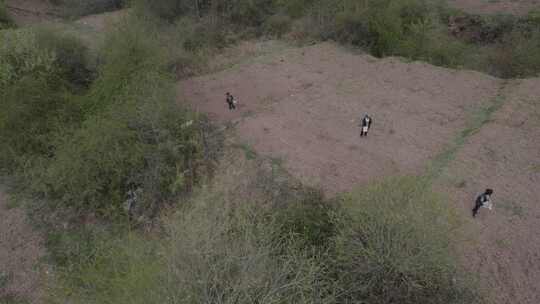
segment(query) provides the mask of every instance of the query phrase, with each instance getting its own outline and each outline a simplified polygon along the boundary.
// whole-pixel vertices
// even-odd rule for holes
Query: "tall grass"
[[[186,205],[163,218],[163,235],[150,239],[132,234],[95,245],[90,259],[82,259],[73,267],[61,269],[61,278],[52,295],[60,299],[68,295],[70,302],[79,303],[413,303],[475,303],[478,299],[473,291],[473,285],[466,274],[458,271],[451,241],[458,230],[453,213],[438,194],[427,191],[423,181],[414,177],[389,179],[346,195],[337,206],[323,200],[308,189],[300,189],[294,181],[263,162],[243,158],[240,151],[229,156],[213,181],[197,190]]]
[[[0,30],[12,27],[14,23],[9,14],[6,7],[4,0],[1,0],[0,3]]]
[[[459,231],[459,226],[455,215],[443,198],[428,190],[427,183],[420,177],[405,177],[386,180],[348,194],[344,198],[343,212],[344,216],[335,240],[335,268],[337,273],[337,287],[342,295],[343,302],[386,303],[472,303],[476,300],[473,292],[467,285],[471,283],[467,277],[460,274],[451,241]]]

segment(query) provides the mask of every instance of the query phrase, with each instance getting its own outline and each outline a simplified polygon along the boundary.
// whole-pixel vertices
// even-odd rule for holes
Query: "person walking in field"
[[[493,194],[493,190],[491,189],[486,189],[485,192],[478,196],[475,203],[475,207],[473,208],[472,213],[473,217],[477,217],[476,216],[480,208],[483,207],[487,208],[492,211],[493,206],[491,200],[491,195]]]
[[[228,91],[226,94],[226,101],[229,107],[229,110],[235,110],[236,108],[237,101],[236,100]]]
[[[361,137],[366,136],[368,135],[368,131],[370,130],[373,119],[368,115],[366,114],[362,120],[361,125],[361,131],[360,135]]]

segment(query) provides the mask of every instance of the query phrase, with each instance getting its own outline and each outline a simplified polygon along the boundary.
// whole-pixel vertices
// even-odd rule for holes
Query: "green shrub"
[[[450,241],[458,229],[454,214],[440,197],[429,191],[422,179],[414,177],[392,179],[375,184],[347,195],[343,199],[344,207],[335,242],[335,263],[333,267],[336,271],[339,293],[343,295],[340,302],[387,303],[471,303],[474,298],[470,290],[462,287],[469,283],[466,277],[460,276]]]
[[[78,69],[83,63],[72,58],[84,57],[84,49],[76,40],[71,39],[67,49],[63,43],[66,38],[43,32],[30,30],[8,30],[0,33],[0,105],[3,109],[0,113],[0,140],[4,143],[0,148],[0,166],[14,173],[29,169],[33,158],[50,156],[54,151],[53,135],[57,130],[76,124],[80,119],[80,105],[74,98],[72,87],[74,79],[66,76],[70,70]],[[63,52],[71,47],[74,52]]]
[[[322,192],[312,189],[308,189],[297,199],[289,202],[280,208],[284,209],[276,214],[276,223],[281,229],[280,235],[290,235],[296,238],[299,244],[308,248],[312,247],[324,250],[329,246],[331,238],[334,236],[335,232],[333,217],[334,212],[332,203],[324,199]]]
[[[95,230],[82,229],[78,231],[56,233],[50,237],[47,245],[57,264],[57,275],[54,282],[48,282],[49,287],[47,299],[49,303],[100,303],[167,303],[167,291],[162,284],[165,277],[163,272],[165,271],[164,262],[157,253],[160,248],[159,243],[142,237],[134,233],[126,233],[120,236]]]
[[[328,286],[324,280],[325,268],[320,255],[310,250],[303,250],[302,235],[292,235],[290,229],[284,229],[283,221],[291,209],[282,208],[290,201],[296,201],[293,192],[275,193],[290,189],[291,185],[279,174],[261,170],[258,164],[243,166],[242,160],[235,159],[232,166],[228,166],[208,185],[197,190],[189,201],[164,219],[164,234],[152,239],[145,239],[134,233],[121,236],[84,232],[72,236],[62,235],[55,236],[51,245],[56,245],[59,252],[57,256],[61,258],[68,254],[72,263],[62,263],[58,270],[60,279],[52,289],[54,298],[61,302],[66,298],[75,303],[277,303],[313,303],[319,301],[330,300]],[[309,220],[302,221],[302,214],[299,210],[293,217],[295,222],[313,222],[315,216],[309,216]],[[314,194],[303,198],[318,204],[319,197]],[[303,210],[308,211],[311,204],[304,202]],[[78,240],[82,242],[80,247],[75,245]],[[300,198],[305,193],[297,193]]]
[[[9,14],[5,5],[5,4],[4,0],[1,0],[0,3],[0,30],[12,27],[14,24],[14,23]]]
[[[538,76],[540,72],[540,28],[530,33],[523,33],[518,31],[514,31],[504,36],[503,40],[494,46],[489,57],[489,64],[494,68],[496,75],[504,78],[525,77],[531,77]]]
[[[130,21],[119,26],[117,31],[111,34],[104,50],[104,65],[99,69],[98,77],[91,86],[88,93],[80,101],[83,118],[78,128],[60,128],[50,142],[54,148],[51,153],[38,160],[32,172],[32,189],[64,207],[71,208],[81,212],[95,212],[99,215],[111,218],[124,214],[123,208],[132,216],[153,216],[160,205],[171,197],[189,190],[200,177],[203,167],[200,123],[198,117],[176,104],[172,79],[165,71],[167,60],[162,49],[150,33],[146,24]],[[139,193],[136,201],[124,206],[129,191],[135,191]]]
[[[268,18],[265,22],[263,27],[266,34],[280,38],[290,30],[292,22],[292,19],[288,16],[280,14],[276,14]]]
[[[127,1],[125,0],[55,0],[56,4],[63,10],[63,14],[67,17],[78,17],[88,15],[101,13],[120,9]]]

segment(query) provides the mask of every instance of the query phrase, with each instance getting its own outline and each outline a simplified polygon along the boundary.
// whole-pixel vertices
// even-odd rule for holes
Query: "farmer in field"
[[[367,136],[369,130],[370,130],[372,122],[372,118],[368,115],[366,114],[362,120],[361,125],[361,132],[360,136],[363,137],[363,136]]]
[[[483,207],[487,208],[492,211],[492,207],[491,196],[493,194],[493,190],[491,189],[486,189],[484,193],[478,196],[475,203],[475,206],[472,211],[473,215],[475,218],[480,208]]]
[[[226,101],[229,107],[229,110],[235,110],[236,108],[237,101],[236,100],[228,91],[226,94]]]

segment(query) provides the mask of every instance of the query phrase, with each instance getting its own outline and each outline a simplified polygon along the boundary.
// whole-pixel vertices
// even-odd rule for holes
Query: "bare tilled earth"
[[[351,190],[353,186],[389,175],[419,173],[424,169],[428,160],[437,155],[465,124],[465,117],[470,110],[492,100],[500,84],[499,80],[474,72],[449,70],[420,63],[404,63],[395,58],[379,60],[367,55],[355,55],[332,44],[328,43],[309,47],[292,49],[257,58],[252,64],[240,65],[218,73],[180,82],[179,91],[182,100],[190,101],[195,108],[222,122],[231,121],[237,124],[236,129],[240,138],[261,154],[282,160],[289,171],[306,183],[321,186],[329,193]],[[366,138],[359,138],[359,122],[364,113],[369,113],[374,119],[372,133]],[[229,112],[225,102],[225,94],[228,90],[239,99],[239,111]]]
[[[482,209],[473,224],[470,233],[478,239],[470,248],[466,248],[466,263],[471,271],[479,273],[494,303],[540,303],[540,132],[540,79],[530,79],[510,84],[502,95],[506,101],[503,106],[483,128],[469,139],[445,175],[448,192],[467,217],[471,217],[471,208],[476,195],[487,187],[493,188],[495,192],[493,196],[494,210]]]
[[[32,303],[40,303],[42,287],[38,261],[44,253],[43,241],[39,234],[34,231],[28,222],[24,210],[20,208],[8,208],[7,203],[7,196],[0,190],[0,303],[27,303],[18,301],[25,301]]]
[[[235,125],[239,138],[264,156],[280,159],[291,173],[305,182],[322,186],[328,193],[336,193],[384,176],[424,172],[431,159],[455,143],[456,136],[470,126],[477,113],[501,99],[504,104],[479,131],[468,137],[438,181],[437,188],[449,194],[452,202],[457,205],[464,219],[469,219],[471,242],[463,248],[464,262],[469,270],[479,274],[483,288],[488,293],[491,303],[540,303],[540,206],[540,97],[540,79],[506,82],[475,72],[450,70],[419,63],[404,63],[394,58],[379,60],[366,55],[355,55],[330,43],[301,48],[288,48],[250,60],[245,64],[236,65],[224,71],[183,81],[178,86],[180,100],[190,102],[194,108],[205,113],[217,122]],[[471,220],[471,211],[476,195],[488,186],[494,189],[495,210],[490,212],[483,208],[477,219]],[[374,119],[373,131],[368,138],[359,138],[358,118],[368,112]],[[228,90],[240,101],[239,110],[232,112],[228,111],[224,98]]]
[[[531,11],[540,9],[540,0],[448,0],[448,3],[452,6],[471,13],[486,14],[493,14],[502,13],[509,14],[524,15]]]

